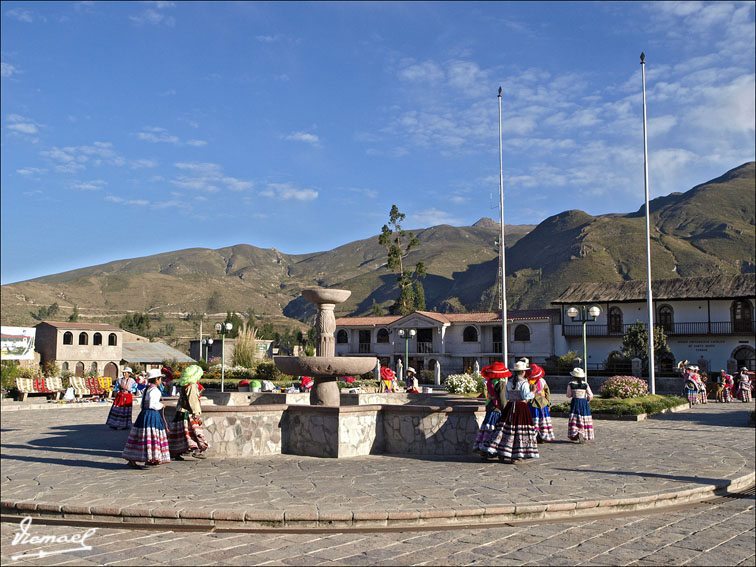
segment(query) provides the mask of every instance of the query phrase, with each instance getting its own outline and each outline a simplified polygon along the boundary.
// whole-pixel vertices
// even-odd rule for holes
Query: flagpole
[[[648,170],[647,116],[646,115],[646,94],[645,71],[645,54],[641,53],[640,57],[642,70],[643,112],[644,163],[645,201],[646,233],[647,271],[647,293],[648,315],[649,327],[648,325],[649,347],[649,371],[650,393],[655,394],[655,385],[654,334],[654,318],[652,288],[651,254],[650,237],[650,212]]]
[[[500,199],[500,240],[499,244],[500,264],[500,275],[501,287],[500,291],[501,303],[502,331],[502,340],[503,362],[505,365],[509,365],[508,359],[507,308],[505,278],[505,255],[504,222],[503,175],[502,127],[502,89],[500,85],[498,92],[499,120],[499,143],[500,165],[499,195]]]

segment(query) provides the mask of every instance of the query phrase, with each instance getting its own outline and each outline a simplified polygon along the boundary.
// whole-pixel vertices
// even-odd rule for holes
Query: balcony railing
[[[756,323],[747,321],[738,321],[734,323],[730,322],[682,322],[669,325],[656,325],[663,327],[667,336],[723,335],[753,334],[756,327]],[[587,324],[586,329],[586,337],[592,337],[623,336],[634,324],[626,324],[611,329],[605,324]],[[578,324],[563,325],[563,336],[570,337],[582,337],[582,325]]]
[[[365,354],[373,352],[371,343],[359,343],[359,353],[361,354]]]
[[[418,341],[417,344],[417,353],[425,353],[425,354],[434,352],[433,349],[433,343],[431,342],[422,342]]]

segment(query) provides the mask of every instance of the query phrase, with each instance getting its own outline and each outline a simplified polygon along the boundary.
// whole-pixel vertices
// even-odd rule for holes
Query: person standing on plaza
[[[725,370],[723,368],[715,379],[714,396],[718,403],[723,401],[723,395],[724,385],[726,374]]]
[[[735,385],[734,379],[731,375],[727,374],[725,377],[723,397],[723,401],[726,403],[729,403],[733,401],[733,394],[732,392]]]
[[[683,378],[684,382],[683,386],[684,396],[688,399],[690,407],[691,407],[699,403],[698,389],[697,380],[695,374],[695,365],[687,365],[683,371]]]
[[[503,390],[506,386],[506,381],[512,374],[502,362],[496,362],[480,370],[484,380],[484,387],[488,400],[486,404],[486,413],[475,440],[472,451],[479,453],[484,461],[496,454],[490,453],[486,450],[496,425],[501,417],[503,408],[501,401]]]
[[[707,388],[708,376],[705,371],[701,371],[698,376],[699,380],[698,379],[699,398],[699,402],[703,404],[708,404],[708,395]]]
[[[555,435],[553,429],[553,425],[549,410],[551,403],[550,394],[550,390],[545,379],[545,370],[537,364],[532,364],[528,373],[528,380],[531,385],[531,390],[534,394],[534,398],[528,402],[530,409],[533,423],[537,433],[537,441],[540,442],[544,441],[549,442],[555,440]]]
[[[579,443],[590,440],[594,440],[594,431],[589,402],[593,399],[593,394],[590,387],[587,382],[585,373],[582,368],[574,368],[570,374],[576,379],[570,382],[567,387],[567,397],[571,399],[571,403],[568,424],[568,438]]]
[[[513,368],[515,374],[500,391],[504,394],[503,400],[500,394],[500,402],[504,407],[502,414],[488,442],[483,447],[490,455],[497,454],[500,462],[507,462],[514,463],[522,459],[533,459],[540,458],[536,438],[536,433],[527,401],[534,397],[524,373],[529,369],[524,362],[518,361]]]
[[[176,460],[184,460],[181,454],[190,452],[194,458],[205,459],[204,453],[208,447],[204,434],[198,382],[203,374],[201,367],[197,365],[190,365],[184,369],[179,380],[180,390],[174,418],[169,426],[168,435],[171,456]]]
[[[748,370],[746,367],[742,367],[738,376],[738,397],[741,401],[746,402],[750,402],[752,398],[752,385]]]
[[[133,391],[136,391],[136,382],[132,376],[133,372],[130,367],[125,367],[121,378],[116,382],[117,392],[114,401],[105,424],[114,430],[123,429],[129,429],[132,424]]]
[[[135,422],[131,428],[122,456],[128,462],[128,466],[138,469],[142,468],[136,462],[143,462],[152,466],[171,461],[165,421],[162,411],[164,406],[160,400],[161,396],[159,385],[161,385],[163,376],[161,371],[157,369],[150,369],[146,375],[148,385],[142,397],[141,410]]]
[[[418,393],[419,386],[417,378],[415,369],[411,366],[407,368],[407,373],[405,379],[405,384],[406,392],[411,393]]]

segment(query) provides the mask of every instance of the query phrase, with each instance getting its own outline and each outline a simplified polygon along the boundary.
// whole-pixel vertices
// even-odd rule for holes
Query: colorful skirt
[[[131,393],[125,392],[119,392],[116,396],[105,424],[114,429],[127,429],[131,427],[133,397]]]
[[[752,398],[751,391],[752,390],[748,387],[741,387],[739,391],[739,399],[744,402],[750,402]]]
[[[549,407],[540,408],[530,405],[530,411],[536,433],[541,437],[542,441],[555,441],[555,436],[552,421],[550,414]]]
[[[488,445],[493,434],[495,427],[501,416],[501,412],[497,410],[487,410],[486,414],[477,434],[473,447],[473,451],[482,453],[486,452],[486,448]]]
[[[150,409],[142,409],[131,429],[122,456],[125,460],[143,462],[156,462],[161,463],[170,462],[170,456],[168,440],[165,426],[162,416],[158,411]]]
[[[571,404],[570,413],[568,423],[568,438],[576,441],[581,433],[585,440],[594,440],[594,431],[591,411],[587,399],[583,398],[573,398]]]
[[[726,403],[732,402],[733,398],[732,392],[731,388],[724,387],[723,397],[723,401]]]
[[[693,389],[685,388],[684,391],[687,398],[691,406],[699,403],[699,398],[697,389]]]
[[[208,444],[205,439],[203,429],[202,416],[181,411],[177,411],[173,420],[169,426],[168,435],[168,440],[170,448],[170,453],[175,456],[191,451],[194,452],[203,452],[208,448]]]
[[[516,459],[539,458],[539,453],[536,438],[536,434],[528,404],[523,401],[514,402],[510,401],[505,407],[501,417],[496,425],[488,442],[484,446],[485,451],[491,455],[495,454],[504,458]]]
[[[706,390],[702,390],[704,391],[699,391],[699,402],[703,404],[707,404],[708,402],[708,396]]]

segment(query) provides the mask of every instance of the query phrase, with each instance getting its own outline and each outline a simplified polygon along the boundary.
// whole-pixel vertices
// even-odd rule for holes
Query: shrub
[[[268,380],[272,382],[283,380],[287,376],[278,369],[273,362],[263,362],[257,365],[254,378],[261,380]]]
[[[2,361],[1,374],[1,382],[3,390],[9,391],[15,387],[15,378],[21,377],[19,365],[14,361]]]
[[[604,383],[601,389],[601,396],[605,398],[619,398],[623,399],[640,397],[648,394],[648,385],[645,380],[631,376],[613,376]]]
[[[451,393],[463,394],[474,393],[482,393],[483,389],[483,377],[478,373],[473,374],[453,374],[446,377],[443,384],[447,391]]]
[[[418,382],[422,384],[433,384],[435,380],[435,372],[432,370],[419,370]]]

